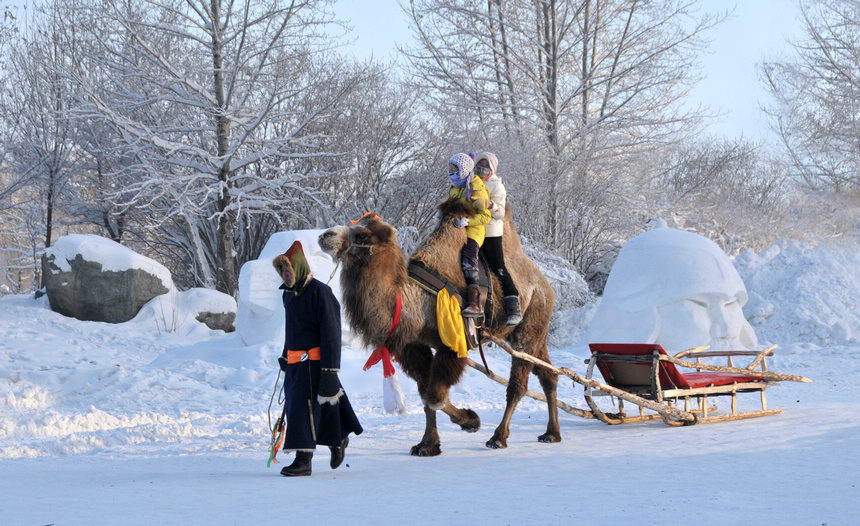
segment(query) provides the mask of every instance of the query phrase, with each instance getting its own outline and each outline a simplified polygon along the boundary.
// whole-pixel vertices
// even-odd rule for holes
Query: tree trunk
[[[215,95],[220,111],[216,117],[217,151],[222,164],[218,174],[221,185],[219,197],[217,201],[218,224],[216,258],[216,290],[232,296],[236,294],[238,288],[234,244],[234,235],[236,214],[232,207],[232,196],[230,192],[233,185],[229,158],[227,154],[229,147],[229,121],[226,117],[227,104],[225,93],[225,81],[223,71],[223,44],[220,31],[221,11],[220,0],[211,0],[213,18],[217,23],[213,30],[213,66]]]

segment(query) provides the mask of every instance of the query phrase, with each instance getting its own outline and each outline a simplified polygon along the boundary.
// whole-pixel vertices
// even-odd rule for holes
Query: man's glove
[[[278,361],[280,369],[282,372],[286,372],[288,363],[287,357],[282,355],[278,357]]]
[[[318,403],[323,404],[328,403],[333,405],[338,402],[339,398],[343,393],[338,376],[336,371],[323,371],[320,376],[320,380],[318,392]]]
[[[469,223],[469,218],[465,217],[461,217],[463,218],[454,219],[453,221],[453,225],[458,228],[467,227]]]

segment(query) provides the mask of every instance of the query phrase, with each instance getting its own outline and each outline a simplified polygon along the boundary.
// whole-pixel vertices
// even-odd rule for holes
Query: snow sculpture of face
[[[623,246],[608,278],[601,303],[589,327],[587,338],[588,343],[658,343],[670,354],[701,345],[710,345],[713,350],[754,350],[758,344],[755,332],[743,315],[742,308],[747,300],[747,292],[743,282],[728,257],[714,242],[696,234],[668,228],[661,220],[655,228],[631,240]]]

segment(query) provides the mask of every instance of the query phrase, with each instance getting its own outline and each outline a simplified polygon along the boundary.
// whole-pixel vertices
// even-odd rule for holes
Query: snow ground
[[[768,367],[774,371],[808,376],[813,384],[785,382],[768,390],[768,406],[784,410],[779,416],[677,428],[654,421],[613,427],[560,412],[563,442],[543,445],[535,440],[546,428],[545,405],[525,398],[514,416],[507,450],[489,450],[483,446],[502,416],[505,389],[474,370],[451,392],[454,403],[475,409],[483,419],[480,431],[469,435],[440,416],[443,455],[432,458],[411,458],[408,449],[422,438],[424,420],[414,383],[401,375],[410,411],[406,417],[383,414],[381,370],[361,371],[368,350],[345,348],[342,379],[366,432],[351,440],[344,465],[332,472],[322,449],[317,453],[311,478],[290,479],[279,476],[279,466],[266,467],[268,440],[267,409],[277,375],[278,342],[246,346],[236,337],[198,325],[179,333],[161,332],[155,320],[140,317],[121,325],[73,320],[52,312],[44,298],[5,296],[0,303],[0,525],[153,524],[264,524],[276,521],[323,522],[328,525],[394,523],[427,524],[658,524],[666,521],[703,524],[752,523],[836,525],[856,523],[860,506],[860,420],[852,408],[859,396],[860,253],[855,246],[814,247],[783,240],[760,254],[744,253],[734,262],[750,293],[749,317],[762,346],[781,344]],[[584,373],[585,346],[578,341],[595,309],[590,306],[557,314],[564,322],[553,336],[552,361]],[[584,409],[581,389],[562,379],[558,399]],[[502,350],[490,348],[487,357],[492,370],[506,377],[510,359]],[[740,397],[741,408],[755,409],[757,394]]]

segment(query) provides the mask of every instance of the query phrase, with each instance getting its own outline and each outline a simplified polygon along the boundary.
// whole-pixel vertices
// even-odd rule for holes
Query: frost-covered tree
[[[4,55],[7,92],[3,95],[7,125],[14,129],[14,135],[6,141],[6,157],[4,165],[8,177],[18,186],[17,193],[7,199],[2,249],[9,257],[6,267],[22,275],[33,276],[32,285],[29,278],[16,284],[20,287],[38,286],[40,264],[39,257],[46,246],[51,246],[58,229],[62,225],[68,205],[74,198],[73,176],[76,172],[76,128],[71,116],[72,99],[69,80],[61,72],[67,64],[63,34],[58,30],[64,22],[41,11],[30,14],[29,23],[21,27],[17,39],[9,44]]]
[[[654,194],[652,216],[664,218],[677,228],[694,231],[715,241],[728,253],[733,255],[746,248],[763,249],[784,234],[790,198],[784,163],[765,148],[743,138],[731,139],[710,138],[691,140],[667,153],[660,161],[660,171],[650,186],[658,191]]]
[[[654,147],[677,140],[681,128],[686,132],[698,128],[698,115],[685,110],[679,102],[697,79],[695,59],[706,43],[702,35],[721,21],[725,15],[699,14],[699,0],[642,1],[624,0],[416,0],[401,3],[415,29],[416,43],[404,51],[418,75],[417,80],[439,112],[448,112],[450,121],[459,121],[459,135],[467,143],[496,148],[508,176],[506,184],[520,210],[520,232],[563,254],[585,271],[589,265],[589,255],[623,226],[618,220],[618,205],[624,205],[624,188],[646,164],[640,160],[654,157]]]
[[[0,14],[0,118],[3,125],[0,131],[0,210],[7,208],[10,204],[9,198],[26,183],[27,177],[20,177],[6,166],[6,156],[13,139],[18,129],[17,113],[14,100],[15,91],[10,77],[9,50],[19,36],[19,31],[16,6],[4,5]]]
[[[765,108],[799,179],[810,188],[843,191],[857,188],[860,168],[860,3],[855,0],[806,0],[798,2],[801,19],[803,36],[790,44],[794,52],[792,56],[765,62],[759,72],[773,100]]]
[[[102,0],[80,4],[68,0],[87,19],[78,29],[98,38],[96,47],[83,52],[81,63],[94,66],[70,71],[90,112],[80,116],[110,126],[122,140],[124,161],[115,173],[126,196],[125,209],[152,211],[152,228],[164,227],[157,242],[172,244],[186,254],[197,282],[233,295],[237,287],[236,229],[243,214],[271,214],[273,210],[288,208],[297,195],[325,208],[325,198],[308,189],[307,181],[321,175],[301,170],[304,159],[329,153],[317,149],[318,136],[308,132],[311,124],[327,115],[356,79],[339,77],[326,60],[333,39],[321,30],[330,20],[324,0],[273,0],[269,2],[213,0],[145,0],[137,2]]]
[[[344,152],[337,156],[314,160],[332,174],[331,179],[322,182],[326,193],[333,196],[336,207],[331,213],[338,223],[357,218],[367,212],[375,212],[395,226],[424,226],[433,215],[431,210],[441,199],[447,171],[440,160],[446,153],[440,150],[444,139],[426,121],[421,112],[419,95],[395,76],[393,68],[377,64],[362,64],[366,77],[361,84],[349,92],[330,120],[314,125],[320,133],[327,133],[326,150]]]
[[[77,140],[77,129],[71,117],[72,104],[70,82],[60,73],[65,65],[64,42],[52,28],[63,23],[57,18],[41,17],[39,27],[17,45],[10,58],[12,84],[15,88],[13,98],[19,130],[12,144],[10,166],[19,176],[28,180],[28,185],[34,187],[44,215],[42,239],[45,247],[51,247],[53,240],[53,232],[64,201],[68,201],[73,193],[71,181],[76,165],[75,147]]]

